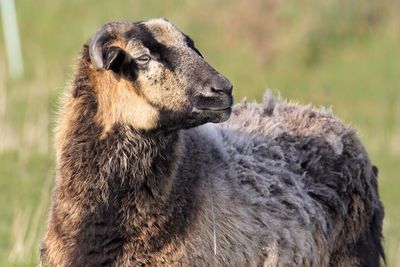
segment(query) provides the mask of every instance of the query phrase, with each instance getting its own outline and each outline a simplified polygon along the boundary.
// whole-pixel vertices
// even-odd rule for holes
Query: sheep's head
[[[231,114],[232,96],[232,86],[228,79],[223,76],[207,63],[195,47],[191,38],[178,30],[175,26],[164,19],[155,19],[136,23],[124,22],[115,22],[104,25],[95,35],[90,42],[89,49],[91,67],[95,75],[95,86],[99,104],[97,118],[108,129],[115,123],[129,124],[133,127],[142,130],[155,130],[160,129],[171,130],[193,127],[208,122],[221,122],[227,120]]]

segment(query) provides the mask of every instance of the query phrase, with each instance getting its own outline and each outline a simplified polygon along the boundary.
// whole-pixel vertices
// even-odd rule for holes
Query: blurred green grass
[[[111,1],[45,0],[39,1],[25,0],[16,2],[25,64],[24,79],[12,80],[7,77],[3,35],[0,33],[0,266],[32,266],[37,263],[39,241],[44,229],[54,177],[54,152],[52,146],[52,130],[58,95],[65,87],[72,76],[74,63],[82,45],[103,23],[114,20],[140,20],[162,16],[167,18],[192,37],[208,61],[233,81],[236,99],[260,99],[267,86],[286,98],[315,105],[331,106],[338,116],[357,129],[373,161],[380,169],[379,186],[386,213],[384,225],[385,246],[389,266],[400,266],[400,181],[397,177],[400,163],[400,3],[395,0],[372,1],[368,0],[334,1],[303,0],[299,1],[253,0],[153,1]]]

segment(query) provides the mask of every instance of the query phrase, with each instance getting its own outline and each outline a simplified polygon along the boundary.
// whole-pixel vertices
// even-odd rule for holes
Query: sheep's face
[[[228,79],[223,76],[206,62],[189,37],[178,30],[174,25],[163,19],[155,19],[144,22],[122,24],[124,29],[120,35],[110,34],[102,42],[100,48],[102,56],[96,58],[96,50],[91,50],[91,60],[96,72],[97,85],[96,85],[99,103],[98,119],[105,124],[105,128],[109,128],[116,123],[129,124],[138,129],[145,130],[155,130],[160,129],[171,130],[193,127],[208,122],[221,122],[227,120],[231,114],[232,96],[232,86]]]

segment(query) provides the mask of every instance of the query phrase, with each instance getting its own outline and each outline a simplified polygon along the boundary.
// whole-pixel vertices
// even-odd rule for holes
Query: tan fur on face
[[[115,123],[127,124],[139,130],[149,130],[154,129],[157,125],[159,114],[156,108],[150,105],[138,92],[129,81],[117,78],[111,71],[107,71],[102,74],[96,76],[95,85],[98,103],[98,111],[95,118],[104,128],[103,134],[107,133]]]
[[[178,111],[184,109],[188,104],[188,98],[186,90],[185,91],[186,86],[183,81],[179,81],[175,74],[171,70],[167,69],[161,64],[157,62],[151,62],[150,71],[149,69],[150,74],[138,78],[142,86],[142,92],[146,97],[150,101],[160,107],[173,111]]]

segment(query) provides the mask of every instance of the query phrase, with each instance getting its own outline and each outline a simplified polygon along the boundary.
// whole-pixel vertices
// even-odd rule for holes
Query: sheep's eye
[[[142,64],[142,65],[146,64],[150,61],[151,57],[148,55],[146,54],[141,56],[137,58],[136,59],[137,63]]]

